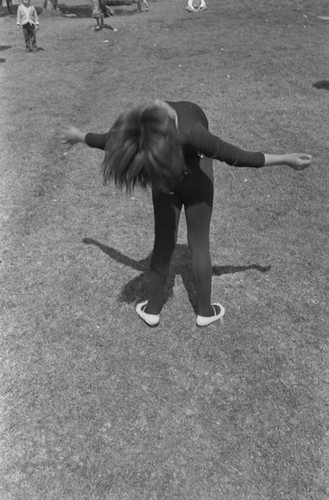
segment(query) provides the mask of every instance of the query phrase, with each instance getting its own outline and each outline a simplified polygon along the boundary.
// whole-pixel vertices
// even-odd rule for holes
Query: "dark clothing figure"
[[[156,101],[152,105],[136,108],[120,115],[109,132],[104,134],[92,133],[87,134],[71,126],[65,133],[64,142],[70,145],[80,142],[105,151],[103,166],[103,175],[105,183],[113,180],[116,184],[129,190],[137,184],[144,186],[150,185],[152,189],[155,237],[151,262],[147,300],[136,305],[136,312],[150,327],[159,325],[164,285],[168,275],[171,258],[176,245],[180,215],[183,206],[185,212],[189,247],[191,251],[192,267],[196,288],[198,305],[196,324],[202,327],[210,325],[224,316],[225,308],[219,303],[211,303],[211,287],[212,269],[209,244],[210,225],[212,212],[214,189],[212,160],[215,159],[236,167],[260,168],[264,166],[286,165],[296,170],[307,168],[311,162],[311,155],[296,153],[274,155],[247,151],[226,142],[209,132],[207,116],[198,105],[186,101],[172,102]]]
[[[23,3],[19,5],[17,12],[17,27],[19,30],[21,26],[23,30],[24,39],[25,43],[25,50],[28,52],[37,52],[36,37],[36,30],[39,29],[39,22],[37,12],[34,6],[30,4],[30,0],[23,0]]]
[[[171,193],[165,193],[152,188],[152,196],[154,208],[155,238],[151,264],[147,310],[153,314],[160,313],[163,289],[169,272],[170,262],[177,242],[178,226],[182,207],[184,206],[188,232],[188,242],[192,257],[192,269],[197,290],[199,315],[205,315],[209,314],[212,272],[209,242],[210,220],[211,222],[214,189],[213,184],[213,171],[212,158],[225,162],[230,165],[239,166],[262,167],[264,163],[264,154],[260,152],[248,152],[230,144],[215,136],[208,131],[208,120],[202,109],[196,104],[185,101],[167,103],[177,114],[177,125],[182,145],[185,162],[187,169],[183,181]],[[88,133],[86,137],[86,144],[92,147],[105,149],[110,134],[100,134]]]

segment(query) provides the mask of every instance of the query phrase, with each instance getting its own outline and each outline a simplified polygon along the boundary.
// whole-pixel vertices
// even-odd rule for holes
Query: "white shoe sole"
[[[196,322],[197,326],[202,327],[208,326],[209,325],[219,320],[220,319],[222,319],[225,313],[225,308],[219,303],[215,303],[212,306],[215,312],[215,310],[214,306],[218,306],[220,309],[220,313],[216,314],[213,316],[208,317],[197,315]]]
[[[139,316],[148,326],[152,327],[156,327],[159,323],[160,319],[160,315],[151,314],[144,312],[144,310],[148,302],[147,300],[136,305],[136,311]]]

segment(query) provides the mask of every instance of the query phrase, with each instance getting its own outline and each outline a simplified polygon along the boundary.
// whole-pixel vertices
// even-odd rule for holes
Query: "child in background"
[[[206,10],[207,6],[206,5],[205,0],[188,0],[188,4],[186,8],[187,11],[192,12],[201,12],[205,10]]]
[[[19,5],[17,12],[17,30],[22,26],[25,43],[25,52],[37,52],[36,37],[36,32],[39,28],[39,24],[37,12],[34,6],[30,4],[30,0],[22,0],[22,4]]]
[[[109,29],[113,31],[117,31],[117,29],[108,24],[104,24],[104,9],[106,13],[106,4],[105,0],[92,0],[92,6],[93,8],[92,17],[96,19],[96,22],[95,31],[99,31],[105,28]]]
[[[99,31],[99,30],[103,29],[104,25],[104,15],[101,11],[100,8],[100,4],[99,0],[91,0],[93,9],[92,16],[96,21],[95,31]]]

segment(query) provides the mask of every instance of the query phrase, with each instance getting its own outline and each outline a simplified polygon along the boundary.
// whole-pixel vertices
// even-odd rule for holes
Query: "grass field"
[[[329,22],[316,17],[329,15],[327,1],[208,0],[208,10],[201,15],[187,14],[184,0],[150,1],[150,11],[139,15],[134,7],[119,8],[116,16],[106,20],[119,30],[94,33],[92,17],[40,16],[39,53],[25,54],[22,32],[17,32],[15,17],[0,17],[0,103],[2,127],[0,133],[1,342],[0,359],[1,386],[0,500],[324,500],[329,498],[328,387],[328,180],[329,93],[312,85],[329,79]],[[79,145],[67,152],[60,141],[62,127],[71,123],[87,131],[107,131],[117,114],[134,103],[150,102],[155,98],[195,101],[205,109],[213,132],[242,147],[272,153],[299,151],[313,154],[312,168],[299,173],[281,167],[256,171],[215,164],[216,195],[211,237],[214,271],[212,295],[226,306],[225,320],[200,331],[195,325],[195,293],[189,262],[185,223],[182,217],[178,245],[172,265],[159,327],[153,331],[143,324],[135,314],[135,301],[144,298],[153,228],[150,193],[138,190],[129,196],[103,186],[100,173],[102,153]]]

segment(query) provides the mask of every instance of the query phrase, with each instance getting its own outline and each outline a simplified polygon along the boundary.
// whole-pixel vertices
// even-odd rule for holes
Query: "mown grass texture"
[[[327,413],[328,239],[327,162],[328,94],[312,85],[327,78],[328,24],[315,17],[326,13],[326,3],[294,2],[208,1],[208,11],[199,16],[186,14],[184,1],[164,0],[150,3],[149,14],[119,15],[108,20],[119,32],[93,32],[94,20],[40,16],[39,54],[24,54],[22,33],[17,33],[13,17],[1,18],[1,44],[10,47],[3,51],[1,98],[5,127],[1,130],[1,207],[2,285],[1,354],[2,390],[1,499],[221,499],[225,500],[324,499],[328,497]],[[183,218],[159,327],[150,331],[134,313],[134,303],[145,296],[148,260],[152,247],[152,208],[149,193],[138,190],[130,196],[102,186],[99,170],[102,154],[79,146],[67,152],[60,142],[61,127],[70,123],[87,130],[107,130],[118,112],[136,102],[149,102],[155,98],[195,100],[207,111],[212,131],[246,148],[277,152],[299,149],[314,154],[312,169],[299,173],[280,168],[255,171],[215,165],[216,195],[212,228],[213,294],[227,309],[224,321],[201,331],[196,328],[193,307],[195,295]]]

